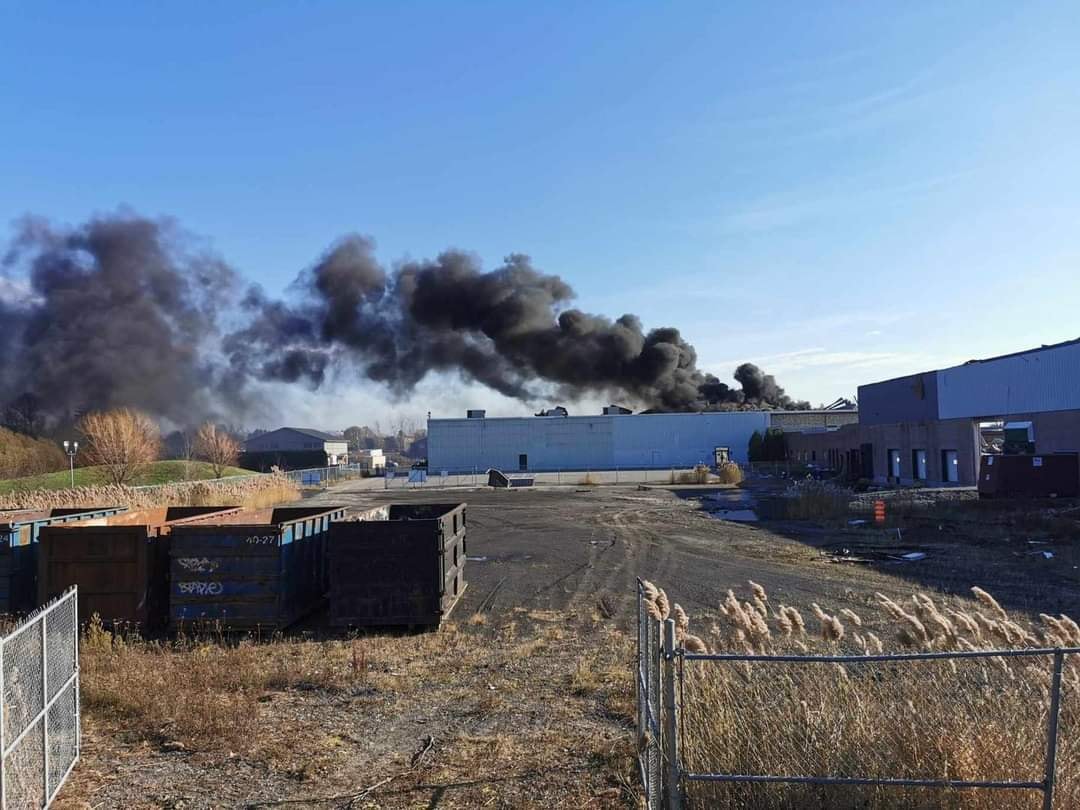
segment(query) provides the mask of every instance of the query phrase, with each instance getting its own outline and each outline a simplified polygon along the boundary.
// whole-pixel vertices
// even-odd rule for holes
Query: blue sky
[[[355,230],[375,236],[384,261],[432,255],[449,245],[476,251],[492,267],[508,252],[523,252],[576,287],[581,308],[611,315],[638,312],[647,326],[677,325],[699,350],[701,365],[724,378],[745,359],[771,370],[792,394],[820,402],[851,393],[864,382],[1080,335],[1080,3],[1055,3],[434,3],[56,3],[36,1],[0,5],[0,223],[33,212],[71,223],[124,205],[147,215],[173,215],[248,276],[279,292],[338,235]],[[521,408],[458,385],[451,405],[493,403],[508,413]],[[380,412],[380,397],[337,393],[334,408],[356,402]],[[417,409],[451,410],[427,394]]]

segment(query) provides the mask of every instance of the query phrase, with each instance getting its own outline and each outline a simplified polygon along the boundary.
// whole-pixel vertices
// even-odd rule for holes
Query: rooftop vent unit
[[[567,409],[562,406],[556,406],[552,409],[542,410],[535,415],[538,417],[547,417],[558,416],[565,417],[569,415]]]
[[[486,414],[486,410],[480,409],[468,409],[467,412],[467,418],[472,419],[481,419],[485,418]]]
[[[611,405],[604,407],[602,413],[605,415],[627,415],[632,414],[632,410],[618,405]]]

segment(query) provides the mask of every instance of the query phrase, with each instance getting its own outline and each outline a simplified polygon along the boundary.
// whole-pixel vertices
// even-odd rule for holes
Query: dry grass
[[[1027,658],[987,658],[899,663],[817,664],[685,662],[683,727],[685,764],[690,770],[737,773],[1040,781],[1042,776],[1052,659],[1046,656]],[[702,618],[703,639],[691,634],[691,620],[658,589],[649,611],[655,618],[668,613],[676,619],[678,636],[688,650],[732,651],[759,654],[839,653],[862,655],[901,650],[955,651],[1080,645],[1080,628],[1069,617],[1041,615],[1037,623],[1010,616],[987,592],[973,588],[974,602],[945,605],[922,593],[900,601],[876,593],[870,611],[836,610],[814,603],[808,611],[772,602],[761,587],[753,583],[746,598],[729,591],[715,616]],[[689,787],[691,806],[763,808],[913,807],[1003,810],[1036,806],[1031,791],[989,791],[783,785],[710,785],[697,782]],[[1080,656],[1073,656],[1064,670],[1057,776],[1057,807],[1080,807]]]
[[[830,482],[811,479],[802,479],[794,482],[776,502],[780,513],[774,517],[790,520],[824,520],[840,518],[848,515],[853,493]]]
[[[716,477],[720,484],[736,485],[742,483],[744,478],[742,470],[740,466],[732,462],[728,462],[721,465],[718,470]]]
[[[281,473],[214,480],[182,482],[137,488],[112,484],[89,486],[63,490],[37,490],[0,496],[0,510],[15,509],[48,509],[56,507],[80,506],[125,505],[132,509],[159,506],[182,505],[194,506],[227,503],[253,508],[260,508],[298,499],[300,494],[296,486]]]
[[[167,643],[116,637],[93,625],[84,638],[81,653],[83,701],[90,745],[62,806],[76,808],[83,799],[107,806],[139,805],[148,783],[121,786],[110,777],[118,762],[141,772],[162,757],[178,756],[186,769],[156,777],[155,793],[189,793],[190,768],[198,768],[199,790],[232,807],[226,796],[306,799],[318,806],[389,807],[443,806],[561,806],[624,807],[634,803],[632,650],[624,633],[582,614],[541,612],[535,618],[524,612],[445,626],[436,633],[318,641],[281,638],[232,642],[209,633]],[[339,797],[323,805],[317,797]]]
[[[362,652],[349,650],[352,655],[329,660],[303,645],[278,643],[260,644],[248,639],[230,645],[225,638],[207,634],[164,642],[147,641],[135,636],[125,637],[105,631],[95,615],[83,637],[81,651],[82,695],[85,709],[99,719],[118,721],[136,737],[167,746],[199,750],[244,752],[272,759],[279,753],[269,744],[277,736],[264,724],[260,704],[269,692],[297,688],[344,689],[369,677]]]

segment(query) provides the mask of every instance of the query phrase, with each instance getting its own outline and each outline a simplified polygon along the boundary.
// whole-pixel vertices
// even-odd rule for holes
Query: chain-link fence
[[[580,486],[645,483],[660,485],[698,483],[698,475],[692,467],[664,467],[660,468],[565,469],[519,472],[515,470],[503,470],[510,476],[521,475],[531,477],[536,484]],[[485,486],[488,482],[488,472],[486,468],[453,469],[432,469],[426,470],[387,470],[384,480],[384,489],[436,488],[472,487]]]
[[[674,621],[659,621],[649,609],[639,583],[638,670],[639,761],[648,809],[689,807],[757,808],[886,807],[1071,808],[1080,805],[1080,648],[1029,648],[864,655],[771,655],[688,652],[677,643]]]
[[[342,481],[351,480],[363,477],[366,470],[362,465],[355,464],[300,469],[283,471],[285,477],[302,488],[314,488],[325,489],[330,485]]]
[[[0,640],[0,693],[3,699],[0,720],[0,809],[46,808],[55,797],[77,761],[80,749],[77,590],[73,589],[32,615]]]

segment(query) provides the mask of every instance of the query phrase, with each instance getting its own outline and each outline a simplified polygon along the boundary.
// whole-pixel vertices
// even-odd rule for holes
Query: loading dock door
[[[860,445],[861,467],[861,477],[868,479],[873,479],[874,475],[873,452],[873,447],[872,443],[864,443]]]
[[[914,477],[918,480],[926,480],[928,476],[927,465],[927,455],[925,450],[913,450],[913,465]]]
[[[901,474],[901,455],[899,450],[895,449],[888,449],[888,473],[891,478],[899,479]]]
[[[942,450],[942,456],[943,476],[945,481],[951,483],[959,483],[958,452],[954,450]]]

